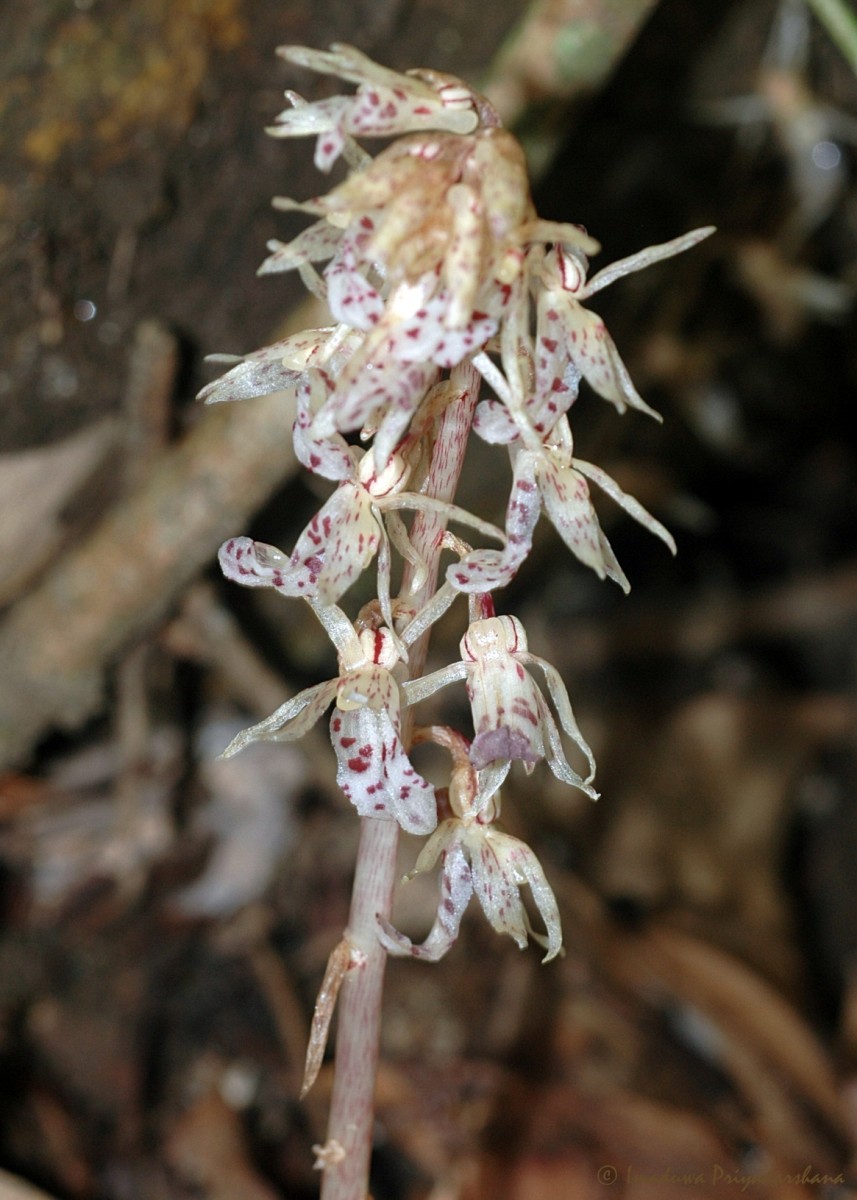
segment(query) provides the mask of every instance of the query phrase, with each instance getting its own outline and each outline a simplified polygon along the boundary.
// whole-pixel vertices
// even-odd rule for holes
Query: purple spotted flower
[[[271,716],[238,734],[222,754],[228,758],[256,740],[289,741],[300,739],[319,719],[332,702],[335,706],[330,725],[332,742],[337,759],[337,782],[361,816],[396,820],[404,830],[416,834],[430,834],[438,821],[433,787],[413,768],[402,744],[401,727],[402,692],[393,672],[400,659],[396,640],[388,628],[364,629],[360,634],[336,607],[315,608],[339,650],[340,676],[313,686],[282,705]]]
[[[596,800],[597,794],[590,784],[595,772],[594,757],[575,720],[568,695],[558,671],[545,660],[529,652],[526,634],[519,620],[509,615],[472,620],[460,644],[462,660],[403,686],[410,706],[453,682],[465,680],[471,706],[475,735],[469,758],[476,769],[505,764],[503,777],[512,761],[521,761],[529,773],[544,758],[557,778],[579,788]],[[585,780],[572,768],[565,757],[556,719],[527,667],[536,667],[542,671],[561,726],[587,758],[589,773]]]
[[[631,516],[664,542],[675,554],[675,543],[668,530],[635,499],[629,495],[601,468],[572,456],[572,441],[567,419],[563,416],[543,443],[530,431],[534,446],[512,445],[513,481],[506,516],[506,547],[500,551],[482,549],[473,551],[447,569],[447,579],[455,590],[470,593],[484,592],[508,585],[531,550],[533,532],[543,509],[566,544],[580,561],[594,570],[600,578],[611,578],[627,592],[630,585],[601,527],[590,497],[588,480],[594,482]]]
[[[449,790],[449,800],[454,816],[441,822],[424,847],[407,879],[434,868],[440,859],[440,898],[435,921],[425,941],[418,946],[384,919],[379,919],[379,938],[390,954],[437,961],[451,948],[458,936],[462,916],[474,893],[493,928],[501,934],[509,934],[522,950],[531,936],[545,947],[544,963],[556,957],[562,950],[561,924],[555,897],[534,852],[523,842],[496,829],[493,823],[499,814],[500,802],[496,791],[486,796],[485,779],[468,763],[454,770]],[[519,892],[528,884],[538,911],[545,924],[546,936],[534,932]],[[495,786],[493,779],[487,790]]]

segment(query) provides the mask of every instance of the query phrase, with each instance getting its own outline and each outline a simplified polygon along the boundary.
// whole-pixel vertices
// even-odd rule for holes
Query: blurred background
[[[250,351],[294,328],[323,323],[292,276],[254,277],[268,238],[293,236],[303,222],[270,209],[273,194],[306,199],[329,186],[314,170],[310,145],[265,136],[289,86],[314,99],[338,89],[277,59],[276,45],[351,42],[388,66],[447,70],[484,89],[526,145],[541,215],[584,224],[605,248],[592,269],[703,224],[720,232],[690,253],[622,281],[595,299],[639,389],[665,422],[616,413],[585,387],[573,413],[577,453],[605,468],[675,532],[678,558],[605,503],[602,521],[633,586],[630,596],[586,573],[543,522],[528,566],[498,601],[526,625],[532,649],[558,666],[599,764],[597,806],[538,769],[504,789],[504,827],[534,846],[561,903],[567,956],[548,966],[493,933],[476,910],[441,965],[393,962],[388,971],[373,1188],[374,1200],[530,1200],[745,1195],[773,1198],[854,1196],[857,1069],[857,811],[855,353],[857,88],[854,15],[844,0],[841,42],[798,0],[503,0],[472,8],[447,0],[115,0],[42,0],[0,11],[0,246],[7,297],[0,324],[0,1197],[108,1200],[302,1200],[318,1192],[310,1145],[323,1140],[330,1068],[304,1103],[297,1102],[309,1019],[326,960],[346,921],[358,822],[337,790],[323,731],[296,746],[258,746],[228,763],[215,760],[234,732],[336,669],[327,641],[297,602],[224,584],[213,561],[223,538],[244,532],[288,550],[327,492],[298,475],[289,453],[290,415],[276,397],[205,410],[192,397],[216,373],[205,354]],[[501,453],[475,445],[459,503],[502,523],[509,474]],[[428,877],[403,889],[396,920],[416,940],[430,927],[437,883]],[[457,659],[462,616],[455,607],[433,636],[432,668]],[[424,711],[467,729],[465,692],[448,689]],[[404,839],[403,874],[418,850]]]

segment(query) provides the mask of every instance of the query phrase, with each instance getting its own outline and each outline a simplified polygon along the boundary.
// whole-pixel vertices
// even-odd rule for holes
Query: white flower
[[[425,835],[435,829],[437,818],[434,789],[412,766],[401,742],[401,689],[392,671],[400,660],[397,641],[387,628],[357,630],[335,606],[315,609],[339,651],[340,676],[308,688],[276,710],[271,716],[238,734],[222,754],[228,758],[255,741],[290,741],[298,739],[314,725],[333,701],[335,706],[331,721],[331,738],[338,762],[337,783],[361,816],[396,820],[406,832]]]
[[[384,919],[379,917],[379,939],[390,954],[437,961],[449,950],[457,938],[463,914],[474,892],[490,924],[498,933],[510,935],[522,950],[531,936],[546,948],[544,963],[556,957],[562,950],[561,924],[555,898],[534,852],[523,842],[494,828],[492,823],[499,813],[499,795],[484,795],[485,783],[472,768],[454,769],[448,797],[455,816],[441,822],[421,852],[409,877],[430,870],[441,860],[440,895],[435,921],[424,943],[416,945]],[[533,931],[519,891],[527,883],[546,928],[546,937]],[[488,786],[488,792],[496,785],[493,780]]]
[[[502,778],[512,761],[522,761],[528,773],[544,758],[558,779],[584,790],[593,800],[598,798],[591,784],[596,769],[593,754],[577,725],[563,681],[551,663],[529,652],[526,634],[519,620],[511,615],[472,621],[460,645],[462,660],[429,675],[403,685],[409,706],[421,701],[454,681],[465,680],[471,705],[475,735],[469,759],[477,770],[505,763]],[[531,665],[539,668],[543,673],[563,730],[573,739],[588,760],[589,774],[585,780],[567,762],[554,716],[527,668]]]
[[[531,550],[533,531],[543,508],[564,541],[580,561],[594,570],[599,577],[614,579],[627,593],[630,585],[600,525],[591,501],[587,479],[593,481],[631,516],[664,542],[674,554],[676,549],[672,535],[637,500],[625,493],[608,474],[593,464],[573,457],[571,435],[567,419],[562,417],[544,443],[535,438],[535,448],[523,448],[519,443],[510,448],[513,460],[513,483],[506,516],[506,548],[501,551],[487,549],[475,550],[447,569],[447,579],[455,590],[470,593],[489,591],[508,585]]]
[[[685,251],[713,233],[713,227],[704,227],[662,244],[648,247],[603,269],[587,282],[586,277],[588,262],[585,254],[577,248],[557,245],[546,258],[541,273],[543,286],[538,303],[536,346],[537,375],[535,392],[542,404],[561,387],[569,371],[581,374],[598,394],[612,402],[621,413],[629,406],[654,416],[658,416],[639,396],[618,351],[601,318],[584,307],[583,302],[619,278]]]

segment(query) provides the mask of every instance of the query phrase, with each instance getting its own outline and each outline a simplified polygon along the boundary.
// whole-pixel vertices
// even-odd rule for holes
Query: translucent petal
[[[545,760],[553,774],[561,781],[583,791],[593,800],[597,800],[599,795],[589,781],[583,779],[568,763],[560,734],[553,716],[543,696],[539,695],[539,708],[542,732],[546,735]]]
[[[587,759],[589,766],[589,774],[586,781],[588,784],[594,778],[596,766],[593,753],[582,734],[576,721],[564,682],[555,667],[544,659],[528,653],[524,656],[524,661],[537,666],[543,671],[551,698],[563,729],[574,741]]]
[[[600,317],[584,308],[574,298],[554,295],[555,306],[551,311],[559,311],[565,337],[569,340],[569,357],[595,391],[615,405],[622,414],[628,406],[661,420],[659,414],[648,406],[636,390],[616,347]]]
[[[688,250],[717,231],[712,225],[691,231],[668,242],[648,247],[632,255],[612,263],[600,271],[588,281],[582,295],[588,297],[608,286],[618,278]]]
[[[406,682],[401,686],[409,707],[429,697],[448,685],[465,679],[467,674],[467,665],[461,661],[447,666],[417,679]],[[414,639],[408,637],[409,642]]]
[[[648,512],[640,502],[622,490],[612,477],[595,465],[575,458],[574,463],[578,470],[590,478],[632,517],[665,543],[672,553],[676,555],[676,547],[674,539],[668,530]]]
[[[502,837],[506,843],[514,843],[512,847],[507,846],[504,856],[507,866],[514,871],[514,878],[519,885],[529,884],[537,909],[545,924],[547,935],[547,952],[542,962],[547,962],[556,957],[562,950],[561,921],[555,897],[542,868],[534,852],[524,843],[504,835],[491,831],[491,837]]]
[[[209,384],[199,392],[197,399],[207,404],[229,402],[251,398],[293,388],[299,379],[300,372],[283,364],[283,348],[288,343],[278,342],[241,358],[238,364],[220,378]]]
[[[262,275],[287,271],[306,263],[312,263],[329,259],[336,253],[343,236],[343,230],[331,225],[326,219],[314,223],[287,243],[274,240],[268,241],[268,248],[271,252],[258,269],[257,274]]]
[[[228,759],[248,745],[257,741],[289,741],[298,739],[314,726],[335,698],[339,680],[333,679],[313,686],[286,702],[266,719],[240,732],[219,756]]]

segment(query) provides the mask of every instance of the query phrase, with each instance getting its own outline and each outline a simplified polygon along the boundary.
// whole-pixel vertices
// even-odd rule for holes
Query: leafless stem
[[[398,828],[397,822],[363,818],[349,920],[345,935],[350,945],[366,957],[364,963],[347,973],[341,989],[335,1075],[327,1142],[318,1153],[324,1171],[321,1200],[366,1200],[374,1116],[374,1091],[379,1047],[382,998],[386,953],[375,936],[378,916],[390,919],[396,875]],[[442,414],[424,494],[451,502],[457,486],[478,391],[478,375],[472,366],[465,364],[453,370],[451,382],[461,393]],[[428,568],[422,587],[408,599],[419,608],[433,593],[437,578],[444,521],[437,513],[421,512],[415,517],[410,540]],[[424,636],[411,650],[410,677],[422,674],[429,635]],[[412,569],[406,564],[403,590],[407,591]]]

